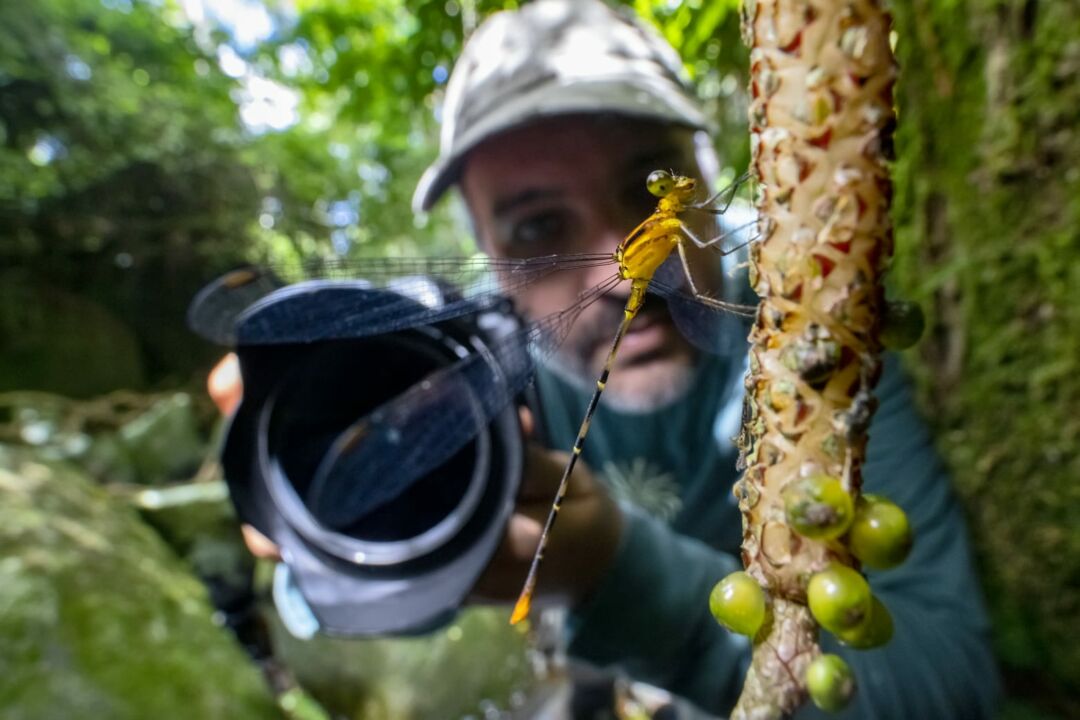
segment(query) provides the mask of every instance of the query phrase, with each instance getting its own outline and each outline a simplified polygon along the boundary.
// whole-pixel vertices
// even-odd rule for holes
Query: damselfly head
[[[650,193],[659,198],[666,198],[674,195],[682,199],[688,199],[696,188],[696,181],[692,178],[675,174],[662,170],[656,170],[649,175],[645,184]]]

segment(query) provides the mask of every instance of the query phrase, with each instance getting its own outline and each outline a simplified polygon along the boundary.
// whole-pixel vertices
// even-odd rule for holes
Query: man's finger
[[[535,421],[534,416],[529,408],[523,406],[518,408],[519,420],[523,434],[526,439],[531,439],[535,429]]]
[[[226,416],[231,415],[239,404],[242,398],[243,388],[238,358],[235,353],[229,353],[215,366],[208,376],[207,387],[208,393],[220,412]]]
[[[508,525],[506,546],[512,558],[519,559],[526,559],[530,560],[538,547],[543,526],[539,520],[522,514],[515,513],[511,517]]]
[[[249,550],[255,557],[280,561],[281,557],[278,546],[251,525],[242,523],[241,527],[243,539]]]

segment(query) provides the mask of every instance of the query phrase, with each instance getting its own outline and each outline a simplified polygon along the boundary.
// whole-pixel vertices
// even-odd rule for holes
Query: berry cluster
[[[790,483],[784,492],[786,519],[790,527],[806,538],[839,542],[866,567],[882,570],[898,566],[907,556],[912,546],[912,535],[906,514],[897,505],[880,496],[864,495],[853,501],[838,479],[825,475],[817,475]],[[893,622],[888,609],[872,592],[864,576],[853,568],[836,562],[809,577],[806,591],[807,603],[815,620],[843,644],[858,649],[870,649],[885,645],[893,635]],[[739,571],[730,574],[715,586],[709,597],[710,608],[717,621],[731,631],[754,638],[767,626],[770,613],[768,593],[748,573]],[[807,690],[815,704],[826,710],[840,710],[854,692],[854,678],[846,662],[837,655],[819,655],[807,668],[805,677]]]

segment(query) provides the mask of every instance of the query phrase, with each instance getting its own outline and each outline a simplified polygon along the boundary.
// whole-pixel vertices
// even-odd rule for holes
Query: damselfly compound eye
[[[669,194],[674,188],[674,181],[672,177],[668,172],[661,170],[655,170],[648,176],[646,184],[648,191],[656,197],[663,197]]]

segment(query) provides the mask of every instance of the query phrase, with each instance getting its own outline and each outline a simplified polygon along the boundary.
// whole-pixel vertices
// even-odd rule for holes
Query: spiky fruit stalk
[[[760,182],[761,240],[752,250],[751,282],[763,301],[753,332],[742,450],[745,473],[735,488],[744,522],[742,553],[747,573],[765,587],[772,603],[772,621],[757,635],[750,672],[732,718],[781,718],[794,712],[806,698],[806,669],[818,654],[817,627],[806,605],[810,576],[831,566],[858,566],[842,542],[828,533],[798,533],[785,513],[785,489],[808,478],[835,478],[853,501],[858,499],[868,423],[875,407],[871,391],[880,373],[878,326],[884,304],[880,278],[893,249],[889,209],[891,186],[886,165],[894,122],[892,99],[895,66],[889,43],[890,20],[876,0],[744,0],[744,33],[751,48],[751,136],[755,171]]]

